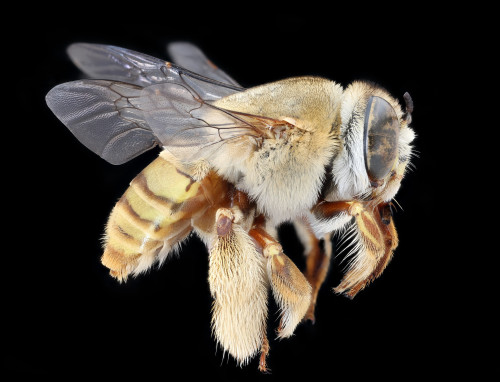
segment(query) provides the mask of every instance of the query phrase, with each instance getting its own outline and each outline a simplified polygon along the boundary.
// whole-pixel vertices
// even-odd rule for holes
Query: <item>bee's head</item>
[[[340,138],[342,145],[340,152],[332,159],[330,184],[324,189],[324,199],[329,200],[345,200],[374,198],[389,201],[396,193],[411,155],[411,142],[414,138],[414,133],[409,126],[413,104],[411,98],[407,92],[404,96],[406,107],[404,113],[397,100],[381,87],[367,82],[354,82],[344,92],[341,108],[341,115]]]

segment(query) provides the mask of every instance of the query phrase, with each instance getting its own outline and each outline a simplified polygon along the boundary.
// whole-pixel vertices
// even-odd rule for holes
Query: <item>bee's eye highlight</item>
[[[397,154],[400,126],[396,112],[388,102],[382,98],[377,96],[370,96],[365,113],[364,130],[364,154],[365,164],[368,175],[371,180],[381,180],[388,174],[393,167]]]

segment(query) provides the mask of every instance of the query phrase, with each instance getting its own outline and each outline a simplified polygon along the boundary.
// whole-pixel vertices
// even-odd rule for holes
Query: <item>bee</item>
[[[334,291],[352,298],[383,272],[399,243],[390,208],[411,160],[414,133],[410,126],[413,103],[408,93],[404,94],[405,108],[382,87],[366,81],[356,81],[344,88],[331,80],[309,76],[290,78],[246,89],[207,59],[201,50],[189,43],[177,42],[169,45],[170,62],[115,46],[80,43],[69,46],[68,53],[73,62],[90,78],[57,85],[46,95],[46,102],[52,111],[84,145],[110,163],[119,165],[158,145],[163,148],[158,157],[137,176],[113,208],[105,228],[102,263],[119,282],[146,271],[178,251],[181,243],[194,233],[203,241],[209,252],[208,280],[213,301],[212,329],[218,344],[242,366],[260,353],[259,369],[266,372],[269,343],[267,336],[268,295],[272,294],[280,310],[277,338],[290,337],[301,320],[313,320],[317,294],[327,274],[332,251],[330,235],[341,232],[352,240],[346,273]],[[277,238],[277,229],[282,222],[292,222],[307,256],[305,273],[301,272],[286,254]]]

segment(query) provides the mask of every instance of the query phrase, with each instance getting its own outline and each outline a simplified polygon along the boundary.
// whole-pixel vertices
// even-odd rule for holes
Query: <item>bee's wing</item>
[[[84,73],[90,78],[94,78],[121,81],[137,85],[144,86],[149,85],[153,83],[160,82],[164,79],[164,75],[160,68],[165,65],[165,61],[140,53],[126,49],[108,45],[93,44],[87,43],[74,43],[68,47],[67,52],[74,64]]]
[[[263,138],[272,136],[271,127],[291,124],[264,116],[251,115],[216,107],[212,102],[245,89],[239,86],[201,75],[171,63],[125,49],[112,46],[89,44],[74,44],[68,49],[72,59],[88,76],[106,78],[106,80],[80,80],[56,86],[47,94],[46,101],[53,112],[83,144],[112,164],[124,163],[159,143],[182,160],[194,160],[200,158],[208,158],[225,143],[243,137]],[[206,69],[208,64],[202,63],[199,68],[206,74],[221,78],[225,77],[222,71]],[[191,58],[184,62],[192,63],[195,57],[206,59],[190,47],[181,49]]]
[[[217,107],[201,97],[197,90],[209,96],[220,92],[218,83],[198,77],[180,73],[175,80],[143,87],[122,82],[106,80],[82,80],[61,84],[52,89],[46,96],[47,104],[54,113],[84,145],[112,164],[122,164],[160,143],[180,159],[188,161],[203,158],[208,158],[225,143],[243,137],[264,138],[273,136],[271,129],[277,126],[290,126],[288,122],[262,116],[246,114]],[[176,69],[171,67],[167,71]]]
[[[69,46],[68,53],[77,66],[89,76],[107,80],[88,80],[76,81],[56,86],[46,96],[47,104],[54,113],[84,145],[112,164],[121,164],[150,149],[159,141],[147,123],[141,110],[133,105],[132,100],[139,98],[144,86],[160,83],[182,83],[205,100],[216,100],[243,89],[237,86],[204,77],[175,65],[144,54],[117,47],[104,45],[79,43]],[[167,123],[163,128],[169,128]]]
[[[236,81],[219,68],[210,60],[203,53],[197,46],[187,42],[177,42],[168,44],[167,48],[169,55],[172,59],[173,62],[181,66],[194,72],[209,78],[236,86],[240,86]]]
[[[130,104],[130,100],[140,96],[143,87],[135,85],[106,80],[82,80],[62,84],[55,87],[47,94],[46,101],[49,107],[53,112],[84,145],[112,164],[122,164],[148,150],[159,143],[144,119],[142,112]]]
[[[172,48],[178,59],[201,71],[199,74],[171,63],[145,54],[114,46],[84,43],[76,43],[69,46],[68,54],[76,66],[91,78],[104,79],[124,82],[142,86],[147,86],[153,84],[178,80],[180,73],[190,73],[192,77],[206,78],[212,75],[213,77],[205,79],[219,84],[216,93],[212,87],[210,94],[204,93],[202,88],[196,89],[203,98],[216,99],[223,97],[243,89],[221,70],[211,69],[207,59],[201,51],[189,44],[178,43],[177,48]],[[200,63],[195,62],[200,59]]]

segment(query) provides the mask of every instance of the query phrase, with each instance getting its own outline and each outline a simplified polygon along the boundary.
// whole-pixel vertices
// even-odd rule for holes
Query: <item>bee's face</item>
[[[411,153],[410,143],[414,137],[414,133],[408,126],[410,121],[409,112],[403,113],[399,103],[383,89],[367,82],[354,82],[345,90],[342,103],[340,134],[342,145],[341,151],[332,161],[329,184],[323,197],[328,200],[374,199],[388,201],[396,194]]]

